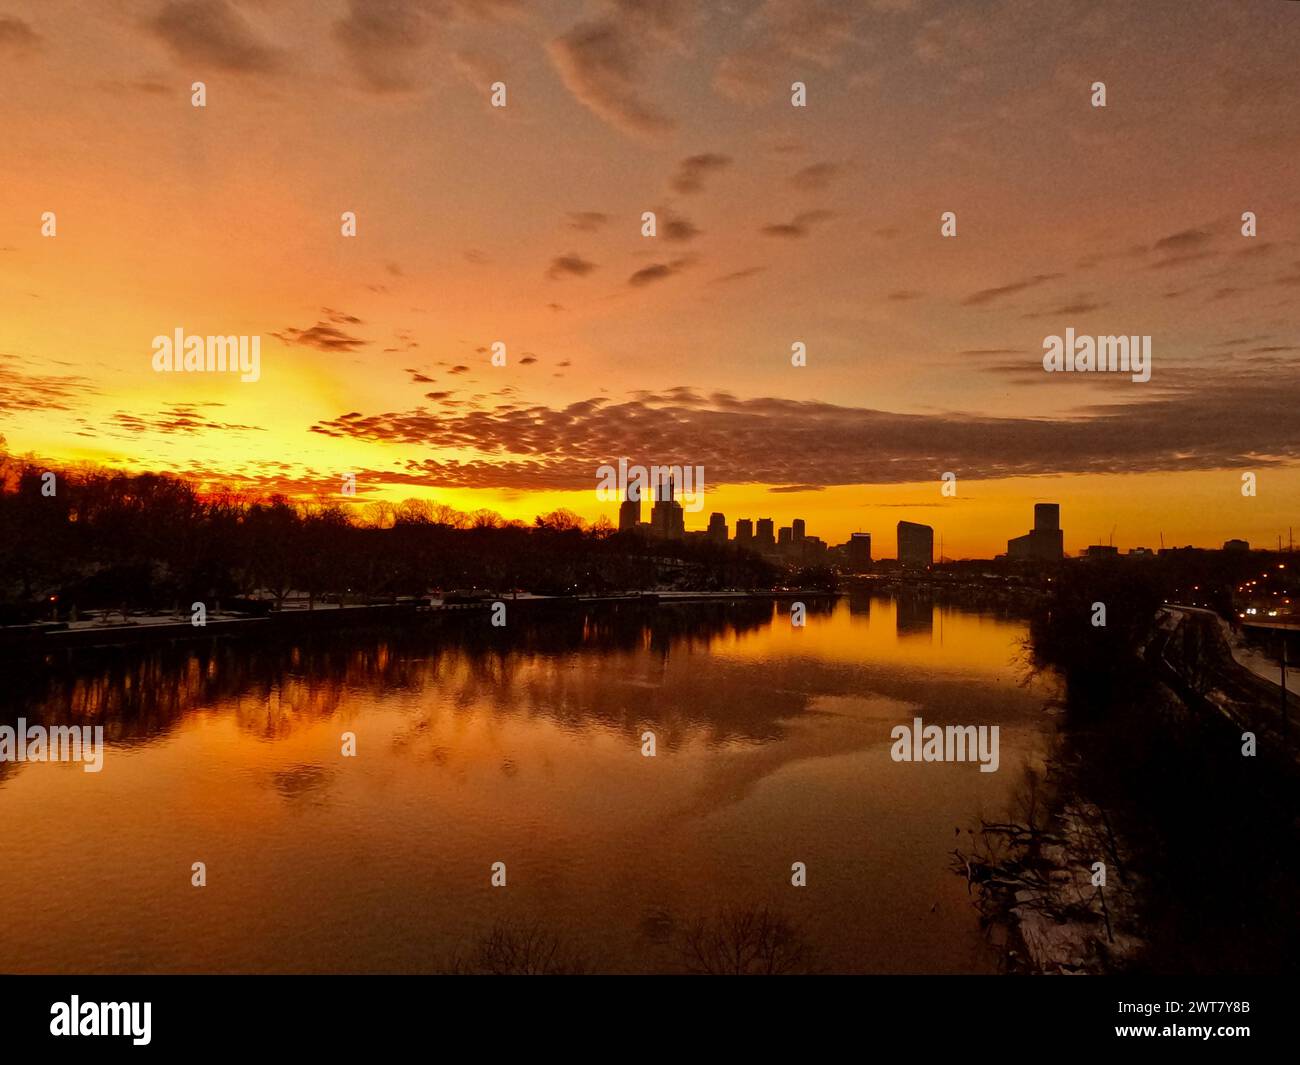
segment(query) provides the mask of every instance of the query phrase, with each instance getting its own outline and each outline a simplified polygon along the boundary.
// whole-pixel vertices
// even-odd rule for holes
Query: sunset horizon
[[[358,501],[415,498],[525,521],[561,506],[591,522],[611,511],[593,495],[597,466],[618,460],[703,466],[709,498],[687,528],[702,528],[709,514],[806,522],[831,543],[865,530],[883,545],[898,518],[932,524],[950,557],[991,557],[1023,530],[1034,501],[1063,502],[1067,552],[1113,541],[1126,547],[1285,541],[1299,493],[1294,308],[1300,283],[1300,229],[1288,209],[1288,162],[1300,137],[1284,35],[1265,32],[1280,7],[1183,15],[1178,4],[1102,5],[1028,54],[1017,50],[1042,16],[1033,6],[1002,2],[977,18],[967,8],[880,0],[855,7],[752,5],[732,35],[720,10],[679,3],[595,5],[585,21],[503,0],[386,8],[163,3],[152,16],[106,7],[70,26],[44,5],[17,5],[3,24],[11,156],[41,162],[8,175],[0,216],[0,427],[10,450],[56,464],[82,461],[303,498],[331,493],[351,472]],[[1044,374],[1044,338],[1066,332],[1151,336],[1150,376]],[[156,373],[152,340],[173,333],[260,338],[261,377]],[[1177,39],[1201,49],[1194,63],[1165,46]],[[1241,473],[1258,475],[1257,495],[1241,498]],[[792,81],[806,85],[806,106],[789,106]],[[1111,94],[1105,108],[1090,103],[1097,78]],[[1232,79],[1249,51],[1250,89]]]
[[[607,1052],[632,1032],[671,1031],[700,983],[655,979],[631,1008],[615,976],[823,976],[867,994],[865,1013],[822,1008],[824,981],[745,982],[746,1021],[712,1026],[733,1060],[813,1033],[971,1057],[1166,1040],[1264,1045],[1294,1028],[1284,975],[1300,969],[1300,554],[1300,0],[0,0],[0,904],[20,931],[0,941],[0,1019],[15,1045],[139,1046],[387,1053],[436,1031],[437,1005],[494,1009],[534,1053],[572,1004],[571,984],[461,981],[459,976],[580,976],[608,1030],[579,1023],[578,1050]]]

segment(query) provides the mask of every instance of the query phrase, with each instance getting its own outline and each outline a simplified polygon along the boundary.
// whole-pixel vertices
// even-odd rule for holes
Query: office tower
[[[856,570],[870,569],[872,558],[871,533],[853,533],[846,546],[848,561],[850,568]]]
[[[897,559],[902,566],[913,566],[930,567],[933,562],[933,529],[929,526],[900,520],[897,524]]]
[[[764,518],[757,521],[754,546],[759,550],[770,551],[775,548],[774,524],[772,518]]]
[[[683,507],[675,499],[675,484],[670,476],[666,481],[659,484],[656,489],[656,501],[652,507],[650,525],[653,534],[665,539],[683,539],[685,535]]]
[[[754,538],[753,523],[751,519],[738,519],[736,523],[735,541],[736,545],[748,547],[751,546]]]
[[[725,543],[728,537],[725,516],[721,513],[715,512],[710,515],[707,531],[708,540]]]
[[[804,519],[794,519],[791,526],[792,532],[792,539],[796,544],[804,540],[806,532]]]
[[[1043,561],[1058,561],[1063,558],[1063,533],[1060,527],[1059,503],[1039,503],[1034,508],[1035,526],[1028,534],[1008,540],[1007,556],[1012,559]]]
[[[641,513],[640,482],[628,483],[626,491],[626,499],[620,504],[618,522],[619,532],[634,531],[640,523]]]
[[[793,542],[792,527],[781,527],[778,531],[778,546],[786,549],[790,548]]]

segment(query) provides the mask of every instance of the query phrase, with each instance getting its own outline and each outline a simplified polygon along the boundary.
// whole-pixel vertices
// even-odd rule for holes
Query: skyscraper
[[[774,524],[772,518],[764,518],[757,521],[754,546],[759,550],[770,551],[775,548]]]
[[[806,531],[805,520],[797,518],[793,520],[791,525],[793,542],[798,543],[805,539]]]
[[[753,523],[751,519],[738,519],[736,523],[735,538],[736,545],[748,547],[752,545],[754,536],[753,527]]]
[[[927,567],[933,564],[933,530],[930,526],[900,520],[897,524],[897,559],[904,566],[920,566]]]
[[[1063,533],[1060,527],[1060,506],[1055,503],[1039,503],[1034,506],[1035,526],[1028,534],[1008,540],[1007,556],[1012,559],[1044,561],[1058,561],[1063,558]]]
[[[871,533],[852,533],[847,544],[847,556],[849,567],[854,570],[863,570],[870,569],[872,558]]]
[[[670,476],[665,482],[661,481],[656,488],[656,500],[651,511],[651,531],[654,535],[667,539],[683,539],[685,535],[683,507],[675,499],[675,488],[673,480]]]
[[[618,526],[620,532],[637,530],[641,517],[640,482],[633,482],[628,484],[626,492],[626,498],[620,505],[619,511]]]
[[[710,515],[707,531],[707,536],[709,540],[726,543],[727,539],[727,527],[725,517],[722,513],[715,512]]]

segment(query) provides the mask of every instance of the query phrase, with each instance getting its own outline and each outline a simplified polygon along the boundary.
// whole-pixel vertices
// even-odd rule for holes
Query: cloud
[[[1192,249],[1201,247],[1212,240],[1212,234],[1203,229],[1189,229],[1168,236],[1157,241],[1153,247],[1158,251],[1173,251],[1182,252]]]
[[[1095,302],[1086,297],[1079,297],[1075,301],[1044,311],[1025,314],[1021,316],[1026,319],[1038,319],[1048,317],[1056,317],[1088,314],[1108,306],[1108,304]]]
[[[705,466],[711,484],[755,483],[809,490],[817,486],[912,483],[935,479],[944,470],[961,468],[969,479],[995,479],[1015,476],[1253,468],[1300,460],[1300,366],[1242,366],[1209,382],[1195,371],[1163,373],[1172,383],[1159,389],[1127,383],[1128,403],[1089,406],[1055,418],[1036,415],[997,417],[949,411],[915,414],[773,397],[742,399],[721,392],[705,395],[688,388],[636,394],[620,403],[597,398],[562,406],[509,404],[457,414],[404,411],[322,422],[311,428],[326,435],[396,444],[456,456],[412,459],[407,468],[424,474],[430,483],[453,487],[563,490],[591,487],[598,465],[623,455],[645,463],[681,461]]]
[[[917,57],[923,60],[931,62],[941,59],[944,53],[947,41],[947,37],[943,23],[941,19],[931,19],[924,24],[914,42],[914,51]]]
[[[1054,280],[1060,279],[1064,274],[1041,274],[1001,286],[980,290],[968,296],[961,301],[964,306],[977,306],[986,304],[1007,295],[1015,294]]]
[[[321,310],[327,320],[335,324],[348,324],[353,325],[364,324],[360,318],[345,312],[340,312],[326,307]]]
[[[838,0],[764,0],[749,20],[750,39],[745,45],[723,57],[715,73],[714,88],[724,95],[737,101],[756,103],[788,90],[789,84],[810,69],[831,69],[839,65],[845,53],[862,39],[862,24],[867,12]]]
[[[44,46],[44,40],[24,21],[12,16],[0,16],[0,55],[12,58],[22,58],[40,51]]]
[[[677,243],[685,243],[700,235],[701,231],[687,218],[667,212],[658,229],[664,240]]]
[[[1149,249],[1162,257],[1148,265],[1148,269],[1158,270],[1174,268],[1216,257],[1218,253],[1209,249],[1215,238],[1213,227],[1203,226],[1180,231],[1158,240]]]
[[[568,217],[568,228],[582,232],[595,232],[601,229],[609,220],[609,215],[599,212],[590,211],[586,212],[569,212]]]
[[[927,63],[936,63],[965,60],[985,51],[997,33],[1009,34],[1017,32],[1011,28],[1015,19],[990,20],[984,12],[973,9],[964,9],[959,6],[942,17],[928,20],[921,27],[913,43],[913,51],[917,58]],[[967,67],[966,73],[970,73],[974,68]]]
[[[347,16],[334,24],[334,37],[347,55],[366,87],[380,93],[405,91],[414,88],[419,80],[415,58],[433,41],[435,28],[429,13],[419,5],[400,1],[373,3],[362,0],[350,0]]]
[[[175,91],[173,87],[160,81],[144,79],[133,79],[129,80],[106,80],[99,83],[106,91],[118,94],[139,94],[160,97],[170,96]]]
[[[601,118],[625,132],[639,136],[658,137],[671,131],[676,124],[643,95],[641,41],[626,22],[611,18],[579,23],[566,34],[551,42],[549,53],[563,83],[576,98]]]
[[[619,17],[641,32],[653,37],[660,43],[679,48],[683,47],[683,33],[693,22],[697,0],[610,0],[611,5]]]
[[[334,22],[333,36],[360,77],[363,87],[377,93],[399,93],[415,90],[428,82],[431,70],[437,68],[424,53],[441,39],[444,30],[457,23],[490,23],[514,16],[523,10],[520,0],[349,0],[346,16]],[[482,57],[466,50],[446,60],[463,72],[471,73],[483,63]]]
[[[177,60],[185,63],[206,64],[220,70],[242,73],[270,73],[284,66],[283,51],[264,42],[239,10],[226,0],[169,0],[149,24],[150,29],[170,48]]]
[[[675,191],[686,194],[702,191],[705,178],[710,174],[726,169],[732,162],[731,157],[717,153],[704,153],[688,157],[679,164],[678,171],[671,180],[670,185]]]
[[[1210,251],[1198,251],[1170,256],[1150,264],[1148,269],[1167,269],[1174,268],[1216,257],[1217,253]]]
[[[29,361],[15,355],[0,352],[0,415],[24,410],[43,411],[72,409],[76,401],[99,393],[98,389],[85,377],[42,373],[34,369],[28,369]]]
[[[558,279],[568,276],[584,277],[596,269],[596,264],[584,259],[576,253],[571,253],[555,257],[547,271],[547,276],[552,279]]]
[[[777,223],[764,226],[760,231],[763,235],[785,238],[802,238],[809,235],[812,226],[816,223],[833,217],[833,213],[826,210],[814,210],[798,214],[789,223]]]
[[[313,347],[325,352],[352,352],[365,345],[367,341],[350,335],[337,328],[337,324],[341,324],[339,316],[327,310],[325,319],[306,329],[288,327],[279,332],[273,332],[272,335],[291,345]],[[349,320],[347,316],[342,316],[343,321]],[[359,319],[349,319],[353,322],[359,322]]]
[[[693,261],[689,258],[679,258],[666,263],[657,263],[643,268],[637,271],[629,277],[628,284],[634,287],[639,287],[674,276],[691,265]]]
[[[261,426],[217,422],[209,417],[200,410],[205,407],[219,407],[225,405],[220,403],[186,403],[170,405],[154,413],[134,413],[118,411],[108,420],[111,426],[132,433],[157,433],[167,435],[192,435],[208,431],[265,431]]]
[[[500,78],[504,65],[500,58],[469,50],[459,50],[452,55],[451,63],[465,78],[468,83],[476,87],[481,87],[485,92],[492,83]]]
[[[749,278],[765,271],[767,267],[759,266],[753,266],[724,275],[717,278],[713,279],[712,284],[725,284]]]
[[[842,169],[838,164],[824,162],[805,167],[795,173],[789,180],[791,185],[802,191],[818,191],[826,188]]]

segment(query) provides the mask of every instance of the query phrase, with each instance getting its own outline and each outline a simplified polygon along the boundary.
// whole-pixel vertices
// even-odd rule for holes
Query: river
[[[1042,766],[1055,726],[1043,707],[1056,693],[1052,679],[1023,680],[1021,618],[918,598],[863,595],[811,610],[802,628],[791,624],[788,605],[765,603],[573,610],[491,629],[485,614],[389,631],[338,631],[267,643],[249,639],[88,652],[8,668],[0,723],[104,724],[107,745],[98,774],[71,763],[0,764],[0,899],[12,928],[0,949],[0,970],[15,972],[426,972],[479,967],[509,951],[563,967],[608,972],[673,972],[718,961],[736,937],[757,936],[756,956],[787,958],[798,971],[943,973],[996,971],[997,960],[949,854],[976,817],[1003,818],[1026,766]],[[928,724],[999,725],[1000,769],[983,774],[976,763],[893,762],[890,729],[918,717]],[[803,862],[807,886],[792,886],[792,865]],[[504,863],[505,886],[492,885],[494,863]],[[203,863],[206,886],[193,886],[196,862]],[[355,737],[355,757],[343,756],[347,732]]]

